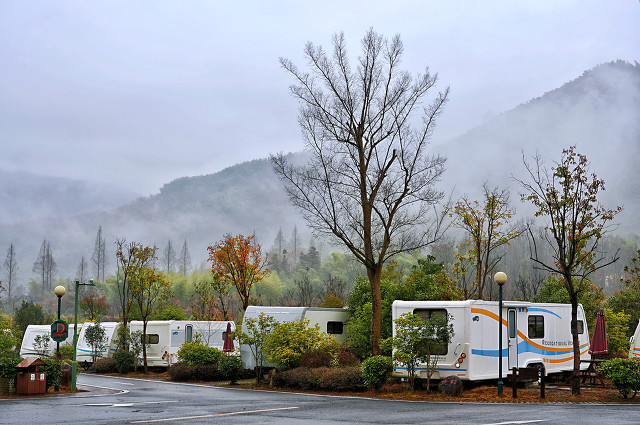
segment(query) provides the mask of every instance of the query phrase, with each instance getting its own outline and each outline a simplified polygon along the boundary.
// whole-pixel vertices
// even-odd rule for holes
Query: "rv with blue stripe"
[[[501,353],[503,378],[508,376],[513,368],[534,367],[540,369],[544,375],[558,374],[572,371],[574,354],[571,330],[571,304],[537,303],[517,301],[503,301],[502,319],[500,323],[499,303],[495,301],[472,300],[462,301],[407,301],[395,300],[392,307],[393,320],[406,313],[412,313],[426,319],[435,315],[446,315],[453,326],[454,334],[449,344],[438,353],[436,369],[431,378],[437,380],[453,375],[468,381],[490,380],[497,379]],[[579,349],[581,360],[589,360],[589,334],[583,308],[580,304],[577,312]],[[396,362],[394,374],[400,377],[408,376],[406,368]],[[427,378],[427,365],[420,365],[416,370],[416,378]],[[502,326],[502,354],[499,350],[499,330]],[[392,333],[395,337],[395,321]]]

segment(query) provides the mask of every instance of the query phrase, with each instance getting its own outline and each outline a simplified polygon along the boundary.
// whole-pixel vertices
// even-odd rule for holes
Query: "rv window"
[[[517,334],[516,319],[516,311],[513,309],[509,309],[508,312],[508,326],[509,338],[516,338]]]
[[[343,332],[343,326],[344,326],[343,322],[335,321],[331,321],[327,322],[327,333],[330,334],[342,334]]]
[[[186,337],[186,342],[192,342],[193,333],[193,329],[192,325],[186,325],[185,329]]]
[[[432,318],[433,317],[446,317],[448,312],[444,309],[414,309],[413,313],[424,320],[428,320]]]
[[[577,323],[578,330],[578,334],[584,334],[584,322],[582,320],[578,320]]]
[[[528,338],[544,338],[544,317],[539,315],[532,315],[528,317]]]
[[[146,337],[146,344],[158,344],[159,342],[159,335],[157,334],[147,334]]]
[[[447,317],[447,309],[414,309],[413,313],[424,320],[428,320],[435,317]],[[444,344],[434,348],[434,352],[431,354],[440,355],[448,355],[448,344]]]

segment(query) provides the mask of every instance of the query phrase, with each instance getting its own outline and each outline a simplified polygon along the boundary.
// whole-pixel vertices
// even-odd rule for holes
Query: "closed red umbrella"
[[[595,357],[608,355],[607,333],[604,312],[602,308],[598,311],[593,336],[589,350],[589,354]]]
[[[227,322],[227,328],[225,333],[224,334],[224,340],[223,351],[226,352],[232,352],[234,349],[234,345],[231,328],[231,324]]]

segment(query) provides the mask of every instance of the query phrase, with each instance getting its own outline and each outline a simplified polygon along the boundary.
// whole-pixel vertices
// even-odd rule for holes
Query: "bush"
[[[134,367],[134,363],[135,359],[133,353],[127,350],[119,350],[114,353],[113,358],[116,364],[117,371],[122,374],[125,374],[131,371]]]
[[[337,359],[339,366],[359,366],[360,362],[358,358],[352,353],[343,347],[342,347],[338,355]]]
[[[184,363],[180,362],[172,365],[168,370],[168,374],[171,380],[180,382],[191,381],[196,379],[197,372],[197,368],[194,366],[190,366]]]
[[[195,368],[195,373],[194,380],[205,381],[218,381],[224,379],[222,373],[221,373],[217,364],[205,364],[201,365],[191,366]]]
[[[99,359],[91,366],[89,370],[96,373],[115,373],[119,371],[117,367],[116,362],[113,358],[102,358],[104,359]]]
[[[632,398],[635,396],[640,389],[640,361],[633,359],[614,358],[603,363],[598,368],[605,379],[610,379],[613,385],[617,388],[621,395],[625,398],[631,393],[633,393]]]
[[[20,363],[24,359],[14,352],[9,352],[4,355],[0,356],[0,377],[12,379],[15,378],[17,372],[16,371],[15,366]]]
[[[332,355],[324,351],[315,350],[306,353],[301,356],[299,363],[300,367],[314,368],[325,367],[331,367]]]
[[[74,348],[73,345],[64,345],[60,346],[60,354],[63,360],[69,360],[73,359]]]
[[[51,387],[60,382],[60,378],[62,371],[62,362],[54,358],[40,358],[46,364],[43,366],[39,366],[38,369],[39,372],[46,372],[46,387],[47,389]]]
[[[178,360],[192,366],[199,365],[212,364],[217,365],[224,355],[224,354],[221,350],[205,345],[202,341],[198,340],[197,341],[184,343],[178,351]]]
[[[326,367],[312,368],[300,367],[276,374],[273,380],[273,384],[278,387],[285,388],[297,388],[305,390],[346,391],[362,391],[365,387],[359,367],[331,368]]]
[[[365,386],[361,371],[359,367],[344,367],[342,368],[335,368],[317,369],[318,371],[322,371],[318,384],[320,389],[330,391],[361,391],[365,389]]]
[[[362,363],[362,375],[366,386],[375,388],[377,390],[381,388],[387,381],[393,368],[392,360],[390,357],[382,356],[371,356]]]
[[[235,384],[240,376],[242,371],[242,361],[240,357],[234,356],[224,356],[221,360],[219,364],[219,369],[221,373],[226,379],[230,380],[232,384]]]

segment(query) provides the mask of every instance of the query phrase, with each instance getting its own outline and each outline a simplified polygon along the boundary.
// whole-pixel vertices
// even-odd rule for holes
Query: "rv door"
[[[517,330],[517,318],[516,309],[510,308],[507,313],[508,341],[508,367],[510,370],[514,368],[518,367],[518,353]]]

